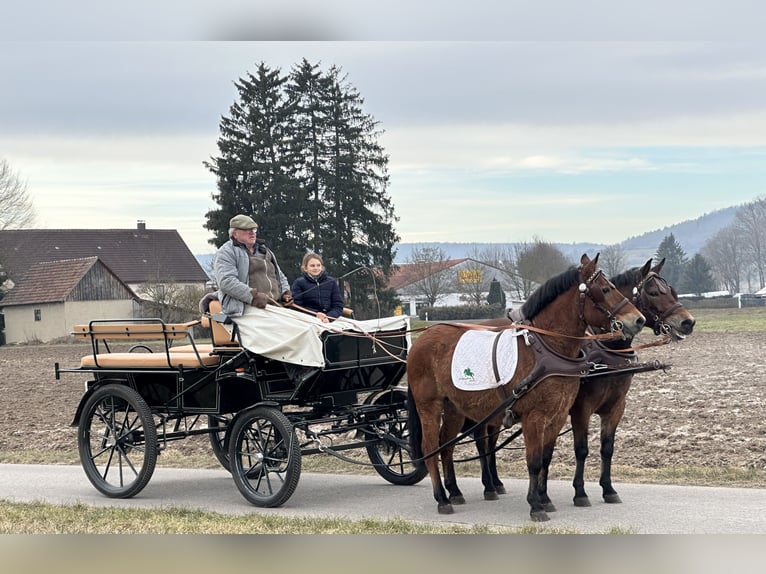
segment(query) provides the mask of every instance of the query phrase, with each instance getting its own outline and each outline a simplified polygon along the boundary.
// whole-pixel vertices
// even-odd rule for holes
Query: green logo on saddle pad
[[[469,379],[474,380],[474,374],[471,370],[470,368],[466,368],[463,371],[463,375],[467,378],[471,378]]]

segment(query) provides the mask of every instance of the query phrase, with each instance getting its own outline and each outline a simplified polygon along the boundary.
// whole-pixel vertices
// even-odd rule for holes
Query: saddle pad
[[[505,329],[501,331],[470,330],[463,334],[458,341],[452,358],[451,371],[453,384],[459,389],[468,391],[485,390],[495,388],[510,381],[516,369],[518,356],[517,337],[527,331],[523,330]]]

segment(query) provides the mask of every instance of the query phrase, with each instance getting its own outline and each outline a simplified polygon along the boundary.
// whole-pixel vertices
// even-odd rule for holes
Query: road
[[[303,473],[295,493],[282,507],[269,509],[252,506],[240,494],[228,473],[223,470],[157,468],[147,487],[134,498],[124,500],[106,498],[93,488],[80,466],[0,464],[0,499],[18,502],[42,501],[57,504],[79,503],[100,507],[144,508],[175,507],[204,510],[233,515],[256,513],[298,517],[342,517],[352,519],[400,519],[432,523],[518,527],[530,525],[529,509],[525,499],[527,480],[510,479],[504,480],[508,493],[496,501],[483,501],[481,481],[476,478],[462,478],[460,484],[467,501],[464,506],[456,506],[454,515],[438,515],[428,479],[415,486],[394,486],[376,476],[338,475]],[[758,510],[766,507],[766,489],[748,489],[713,487],[615,484],[624,503],[609,505],[601,502],[598,484],[585,484],[594,506],[587,508],[573,507],[571,483],[564,481],[551,481],[548,492],[558,509],[544,525],[584,533],[604,533],[616,528],[633,533],[662,534],[766,533],[766,514]]]

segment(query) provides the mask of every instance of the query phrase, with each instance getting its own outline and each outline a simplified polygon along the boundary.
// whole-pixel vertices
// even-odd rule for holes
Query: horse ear
[[[654,272],[659,275],[661,270],[663,267],[666,259],[664,258],[651,270]]]
[[[640,272],[642,277],[646,277],[650,272],[651,271],[651,267],[652,259],[650,258],[644,265],[641,269]]]
[[[590,258],[588,257],[587,253],[583,253],[580,260],[581,265],[585,265],[590,262]]]

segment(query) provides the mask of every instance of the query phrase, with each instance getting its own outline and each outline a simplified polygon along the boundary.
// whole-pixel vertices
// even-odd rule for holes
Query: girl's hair
[[[306,268],[307,265],[309,261],[313,259],[317,259],[320,263],[320,264],[324,265],[322,257],[318,254],[316,253],[310,252],[305,254],[302,260],[302,268]]]

